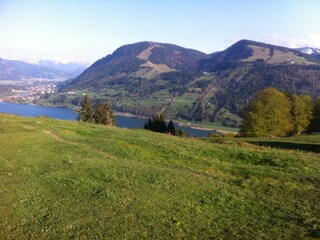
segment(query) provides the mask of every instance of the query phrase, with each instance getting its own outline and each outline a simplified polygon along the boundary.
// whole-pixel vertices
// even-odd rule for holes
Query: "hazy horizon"
[[[68,1],[42,1],[32,0],[28,1],[4,0],[0,2],[0,30],[2,34],[0,41],[0,58],[31,61],[41,59],[50,59],[65,62],[69,60],[73,61],[91,63],[111,53],[122,45],[143,41],[151,41],[176,44],[183,47],[195,49],[208,53],[223,50],[241,39],[248,39],[293,48],[306,46],[320,48],[320,1],[314,0],[299,1],[295,0],[286,0],[280,1],[272,0],[263,2],[250,0],[236,1],[229,0],[225,1],[194,0],[186,1],[171,1],[165,0],[160,3],[155,1],[100,1],[96,0]]]

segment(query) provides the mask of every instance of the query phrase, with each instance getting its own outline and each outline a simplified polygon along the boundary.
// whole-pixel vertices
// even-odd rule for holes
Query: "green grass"
[[[309,143],[316,143],[320,144],[320,134],[319,134],[313,133],[315,134],[306,134],[293,136],[288,138],[284,138],[283,140],[285,141],[286,139],[294,142]]]
[[[231,133],[235,134],[238,133],[239,129],[237,128],[230,127],[226,126],[223,126],[222,123],[216,122],[193,122],[182,119],[180,119],[177,121],[176,122],[184,124],[189,124],[192,126],[198,127],[211,129],[215,130],[220,131],[223,133]]]
[[[289,142],[281,141],[276,141],[272,140],[274,141],[253,141],[249,143],[251,143],[260,146],[266,146],[274,148],[286,149],[301,150],[305,151],[314,152],[320,153],[320,144],[304,143]]]
[[[248,141],[252,143],[261,146],[268,146],[274,148],[290,149],[297,150],[307,151],[320,153],[320,134],[313,134],[311,135],[299,135],[291,137],[286,138],[264,139],[253,139]]]
[[[216,143],[239,143],[243,142],[252,144],[256,145],[280,149],[287,149],[304,151],[320,153],[320,134],[316,133],[311,134],[305,134],[288,137],[278,138],[238,138],[228,136],[224,137],[218,136],[207,138],[203,138],[202,140],[207,142]]]
[[[54,120],[43,118],[27,118],[0,114],[0,239],[314,239],[320,236],[320,188],[320,154],[289,150],[276,150],[239,142],[228,142],[221,144],[157,134],[149,131],[120,129],[69,121]]]
[[[250,48],[254,51],[253,56],[250,57],[242,61],[245,61],[243,62],[254,61],[260,59],[264,59],[267,63],[272,64],[291,63],[291,61],[296,64],[303,64],[307,65],[314,64],[316,63],[309,61],[303,57],[295,55],[293,52],[282,52],[278,50],[275,50],[272,57],[270,57],[270,49],[263,47],[256,46],[250,45]]]

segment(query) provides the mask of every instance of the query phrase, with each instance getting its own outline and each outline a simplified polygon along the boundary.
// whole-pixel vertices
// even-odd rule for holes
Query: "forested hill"
[[[238,120],[237,116],[240,110],[257,91],[267,87],[274,87],[282,91],[297,94],[307,94],[315,97],[320,94],[320,62],[318,55],[305,53],[306,51],[278,46],[247,40],[241,40],[223,51],[211,54],[207,54],[194,50],[183,48],[175,45],[150,42],[143,42],[122,46],[113,53],[97,61],[81,75],[61,88],[61,92],[69,90],[92,92],[111,101],[115,110],[149,116],[159,113],[164,113],[166,117],[202,121],[202,120],[221,121],[227,125],[236,125]]]
[[[198,68],[198,64],[199,60],[208,58],[208,55],[199,51],[185,48],[170,44],[151,42],[138,42],[140,43],[131,44],[120,47],[114,53],[103,58],[97,61],[82,74],[73,81],[67,88],[84,88],[88,87],[99,88],[120,83],[125,79],[129,85],[130,83],[129,79],[142,78],[150,79],[159,77],[160,74],[171,72],[196,72]]]
[[[311,64],[318,61],[316,55],[308,54],[304,53],[303,50],[293,49],[288,48],[249,40],[241,40],[223,51],[211,55],[210,59],[200,61],[200,69],[204,69],[211,72],[232,66],[236,66],[240,63],[248,63],[257,61],[266,63],[271,64]]]

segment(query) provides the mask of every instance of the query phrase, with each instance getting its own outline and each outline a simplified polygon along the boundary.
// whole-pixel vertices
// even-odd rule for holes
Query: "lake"
[[[77,120],[78,114],[67,108],[61,107],[48,107],[40,106],[25,104],[16,104],[12,103],[0,102],[0,113],[5,113],[14,114],[33,117],[38,116],[47,116],[51,118],[57,119],[68,120]],[[147,120],[139,117],[134,117],[116,116],[116,123],[118,127],[123,128],[142,128]],[[190,136],[207,137],[209,133],[215,132],[214,130],[210,131],[206,130],[194,129],[189,127],[179,126],[175,123],[175,127],[180,128],[188,132]]]

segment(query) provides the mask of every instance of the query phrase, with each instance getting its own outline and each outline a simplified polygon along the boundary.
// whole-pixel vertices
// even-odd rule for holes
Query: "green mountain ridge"
[[[117,111],[128,112],[139,115],[150,116],[160,113],[164,113],[169,118],[199,121],[213,121],[222,122],[226,125],[235,126],[239,124],[239,114],[241,109],[256,92],[267,87],[274,87],[284,92],[299,94],[308,94],[316,98],[320,93],[320,61],[315,57],[293,49],[247,40],[241,40],[224,51],[208,54],[170,44],[151,42],[143,42],[122,46],[113,53],[97,61],[82,74],[62,87],[61,92],[72,90],[91,93],[96,96],[111,101],[113,106]]]
[[[103,58],[97,61],[82,74],[71,82],[67,88],[74,87],[80,88],[91,87],[96,87],[96,84],[104,86],[115,80],[121,80],[124,78],[130,78],[141,77],[154,78],[162,73],[176,71],[194,71],[197,69],[198,61],[207,57],[206,54],[195,50],[187,49],[175,45],[151,42],[138,42],[140,43],[131,44],[120,47],[114,53]]]

